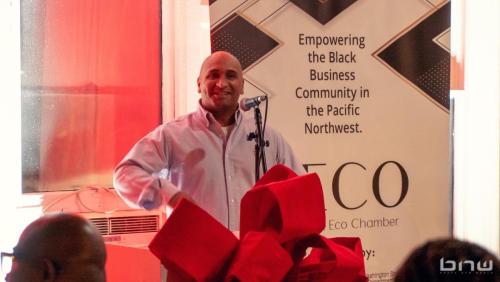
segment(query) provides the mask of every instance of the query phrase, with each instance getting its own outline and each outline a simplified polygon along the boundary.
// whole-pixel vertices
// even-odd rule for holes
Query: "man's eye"
[[[207,79],[214,79],[218,78],[218,74],[212,73],[211,73],[207,75]]]

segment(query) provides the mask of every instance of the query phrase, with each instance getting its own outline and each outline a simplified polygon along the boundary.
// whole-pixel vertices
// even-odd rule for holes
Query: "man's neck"
[[[231,114],[223,113],[212,113],[213,116],[216,121],[222,126],[227,126],[233,124],[235,121],[235,115],[236,111]]]

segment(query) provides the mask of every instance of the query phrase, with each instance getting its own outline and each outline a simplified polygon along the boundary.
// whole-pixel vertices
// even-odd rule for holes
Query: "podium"
[[[149,250],[147,245],[130,245],[119,243],[106,242],[106,247],[107,254],[106,269],[107,282],[162,282],[166,281],[166,271],[159,261]]]

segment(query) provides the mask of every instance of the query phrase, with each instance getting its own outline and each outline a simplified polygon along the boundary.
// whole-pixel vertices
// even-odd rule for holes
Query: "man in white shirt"
[[[165,205],[174,207],[182,197],[188,198],[212,215],[220,222],[232,230],[239,230],[239,211],[240,201],[245,192],[255,184],[255,161],[254,156],[255,142],[247,140],[248,133],[255,132],[255,122],[252,118],[244,117],[238,105],[238,101],[243,92],[244,83],[241,64],[232,54],[219,50],[211,55],[203,62],[197,82],[200,95],[199,107],[196,111],[160,126],[139,141],[116,167],[114,177],[114,185],[118,192],[130,205],[147,209],[154,209]],[[292,150],[280,134],[266,126],[265,139],[269,141],[269,145],[266,149],[266,161],[269,168],[278,163],[286,165],[299,174],[305,173],[293,154]]]

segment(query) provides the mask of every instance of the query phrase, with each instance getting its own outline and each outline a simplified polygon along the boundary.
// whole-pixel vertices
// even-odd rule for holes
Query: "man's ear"
[[[54,263],[51,260],[47,259],[43,259],[43,281],[51,282],[56,280],[56,277],[57,275]]]
[[[201,88],[200,85],[201,87],[201,82],[199,77],[198,76],[197,81],[198,93],[201,93]]]

